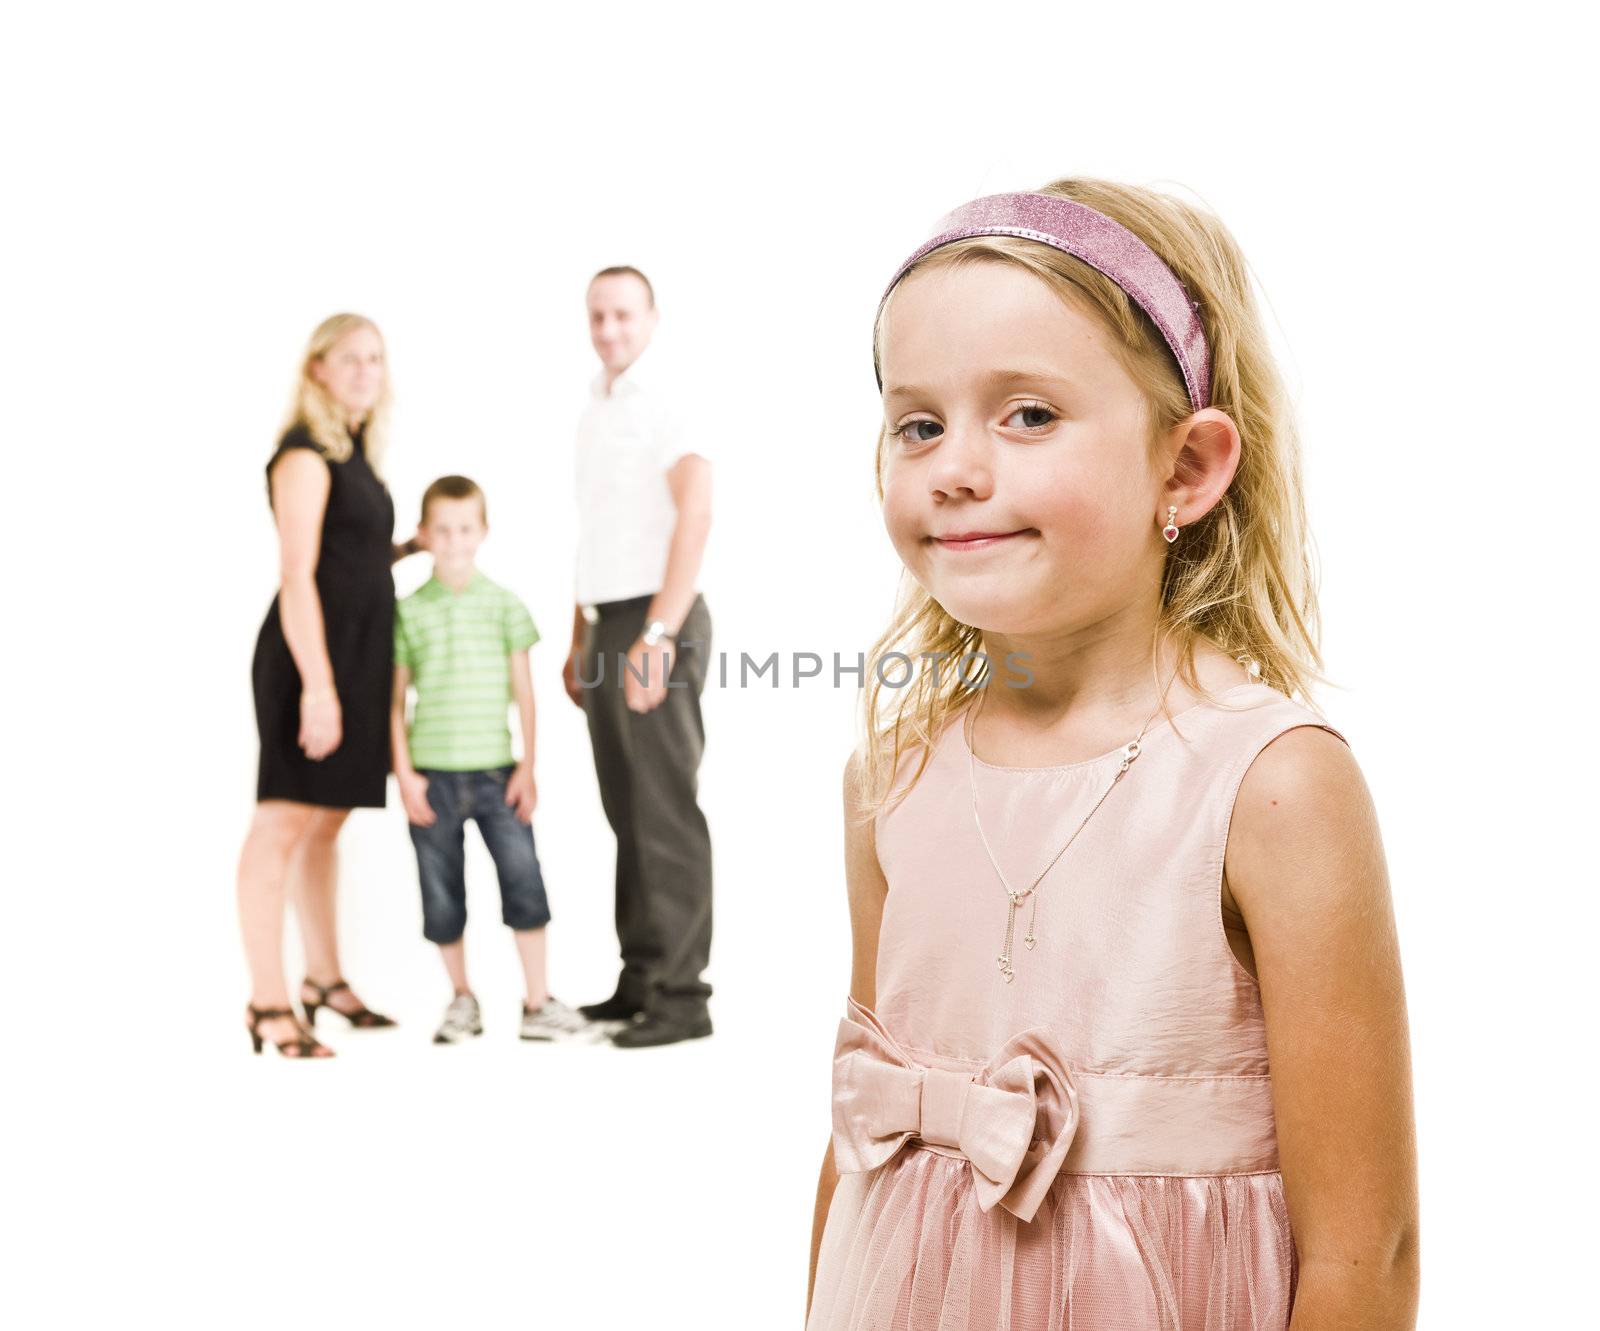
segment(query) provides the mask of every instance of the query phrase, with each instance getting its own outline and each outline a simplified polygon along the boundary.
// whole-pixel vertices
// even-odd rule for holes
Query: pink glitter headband
[[[1056,196],[1031,193],[1009,193],[983,197],[963,205],[941,219],[934,237],[918,247],[900,267],[884,291],[883,300],[910,267],[934,249],[964,238],[993,235],[1017,236],[1037,241],[1079,258],[1115,282],[1149,316],[1169,346],[1182,373],[1192,406],[1198,411],[1210,404],[1210,370],[1208,345],[1198,309],[1175,274],[1138,236],[1103,214],[1080,203]]]

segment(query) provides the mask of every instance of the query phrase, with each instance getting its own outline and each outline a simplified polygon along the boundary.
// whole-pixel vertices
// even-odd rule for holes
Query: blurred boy
[[[434,556],[434,576],[396,606],[394,654],[395,671],[391,719],[394,766],[418,861],[426,937],[437,945],[455,992],[434,1041],[451,1044],[482,1033],[481,1011],[467,979],[463,937],[465,924],[464,825],[473,819],[497,868],[505,923],[513,932],[528,988],[521,1018],[521,1039],[556,1040],[598,1032],[583,1017],[547,993],[545,926],[551,918],[530,824],[537,794],[533,775],[535,722],[528,650],[541,637],[522,601],[475,569],[475,556],[487,532],[485,497],[478,486],[466,477],[446,476],[429,485],[423,499],[417,541]],[[516,701],[523,737],[523,758],[514,761],[506,707]],[[416,689],[416,703],[409,728],[406,719],[407,691]]]

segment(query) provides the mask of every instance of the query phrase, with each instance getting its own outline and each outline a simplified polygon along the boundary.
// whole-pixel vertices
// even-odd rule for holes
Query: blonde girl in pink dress
[[[1235,240],[1211,214],[1151,190],[1075,178],[957,208],[891,280],[875,328],[884,417],[875,466],[885,523],[908,574],[896,616],[869,656],[865,739],[845,769],[846,851],[854,962],[833,1060],[832,1131],[819,1184],[807,1331],[1197,1331],[1413,1327],[1418,1290],[1416,1169],[1405,1000],[1383,850],[1369,793],[1345,737],[1305,700],[1321,666],[1296,432]]]

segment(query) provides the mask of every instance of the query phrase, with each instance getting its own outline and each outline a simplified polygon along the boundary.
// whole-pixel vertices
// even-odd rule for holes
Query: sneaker
[[[451,1044],[482,1034],[483,1028],[479,1003],[473,994],[458,994],[451,1001],[433,1039],[435,1044]]]
[[[591,1037],[594,1032],[592,1025],[581,1014],[552,996],[548,996],[538,1009],[530,1009],[524,1004],[521,1017],[520,1039],[525,1040],[557,1041]]]

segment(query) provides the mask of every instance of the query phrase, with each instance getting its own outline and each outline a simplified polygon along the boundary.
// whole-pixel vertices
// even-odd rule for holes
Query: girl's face
[[[386,373],[383,343],[376,331],[368,325],[356,326],[338,339],[320,359],[312,362],[311,372],[351,423],[364,419],[376,405],[383,391]]]
[[[914,272],[897,286],[884,313],[880,349],[888,439],[883,474],[885,523],[900,557],[921,586],[959,622],[1004,634],[1049,632],[1092,624],[1159,584],[1161,552],[1156,485],[1147,457],[1146,404],[1097,319],[1063,302],[1048,285],[1013,264],[984,262]]]

